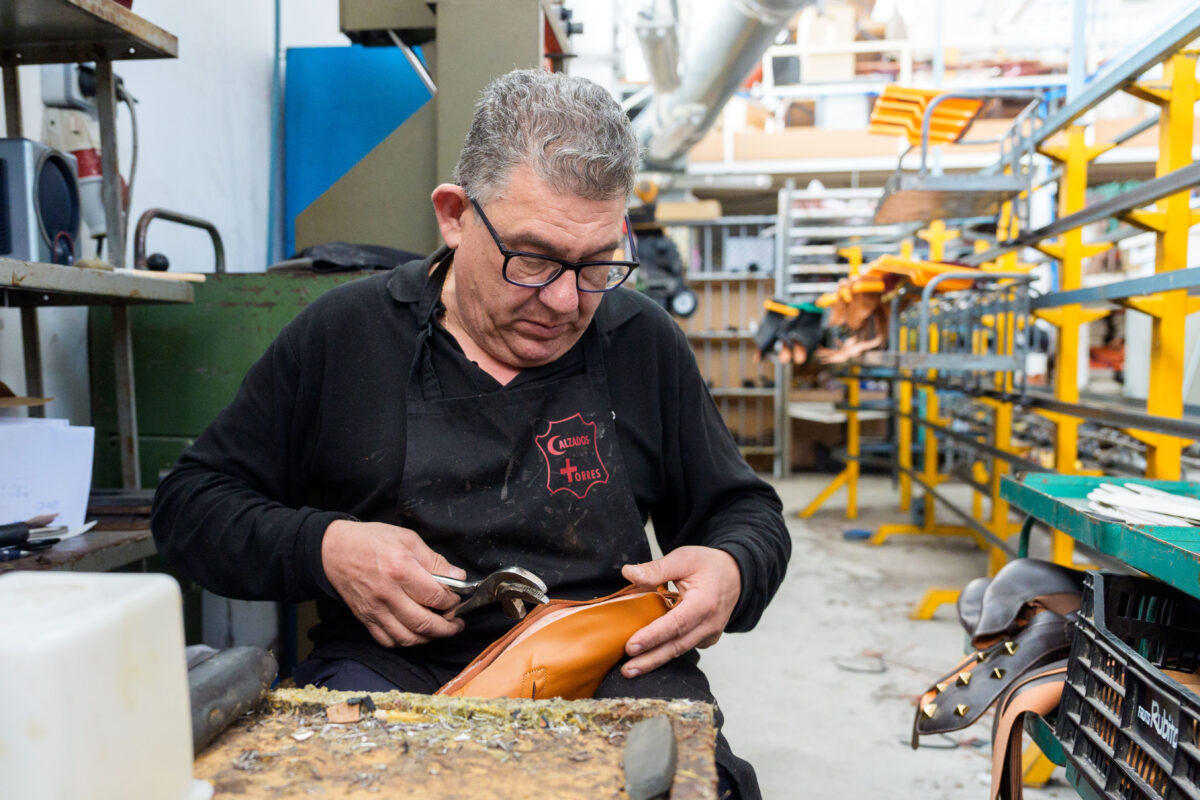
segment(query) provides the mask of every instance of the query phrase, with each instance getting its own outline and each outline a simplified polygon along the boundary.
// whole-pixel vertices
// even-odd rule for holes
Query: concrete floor
[[[757,628],[750,633],[726,636],[701,659],[726,716],[725,730],[735,752],[755,764],[766,800],[864,798],[943,800],[986,800],[989,791],[991,714],[951,737],[959,746],[946,750],[924,745],[914,753],[908,744],[916,696],[961,658],[964,636],[952,606],[943,606],[932,621],[911,621],[907,614],[929,585],[959,587],[985,572],[986,556],[966,539],[906,537],[875,547],[843,538],[844,529],[907,521],[897,506],[897,492],[886,477],[867,476],[860,483],[858,520],[845,519],[846,497],[843,489],[809,520],[794,515],[822,490],[832,476],[811,474],[776,481],[795,546],[785,582]],[[1024,792],[1028,800],[1076,797],[1058,769],[1046,788]],[[933,737],[926,745],[950,745]]]

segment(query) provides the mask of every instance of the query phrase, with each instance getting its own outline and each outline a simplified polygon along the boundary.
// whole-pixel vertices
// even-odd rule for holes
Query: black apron
[[[407,445],[397,510],[398,524],[415,530],[431,548],[476,579],[510,564],[528,569],[544,580],[552,598],[587,599],[611,593],[627,583],[620,575],[622,565],[650,560],[651,552],[619,447],[597,326],[589,325],[582,338],[585,372],[545,383],[465,397],[443,398],[432,368],[429,342],[450,258],[444,261],[430,274],[418,308],[419,331],[407,389]],[[463,633],[411,649],[405,655],[464,665],[514,624],[494,605],[466,615]]]
[[[652,556],[618,443],[599,334],[594,323],[582,335],[585,373],[531,386],[457,398],[443,398],[432,365],[429,342],[451,254],[437,266],[426,283],[418,309],[419,332],[407,384],[407,446],[397,508],[398,524],[415,530],[431,548],[476,579],[511,564],[531,570],[546,582],[551,598],[588,599],[609,594],[627,584],[619,573],[623,564],[647,562]],[[335,688],[432,692],[515,624],[494,605],[469,613],[463,633],[418,646],[386,650],[373,643],[326,644],[297,669],[297,679]],[[596,693],[597,697],[679,697],[715,703],[693,650],[648,674],[627,681],[615,667]],[[761,797],[752,765],[734,755],[720,730],[722,718],[718,707],[716,752],[721,796],[753,800]]]

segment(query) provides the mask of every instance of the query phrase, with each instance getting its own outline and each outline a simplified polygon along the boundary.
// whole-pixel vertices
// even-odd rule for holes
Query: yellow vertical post
[[[898,422],[897,439],[897,463],[904,468],[899,471],[900,510],[908,511],[911,507],[912,487],[911,475],[905,470],[912,468],[913,421],[910,416],[913,411],[913,383],[905,378],[910,377],[910,371],[901,369],[898,401],[900,414]],[[898,349],[902,354],[908,351],[908,329],[902,325],[898,328],[900,338]]]
[[[971,485],[972,495],[972,516],[977,521],[983,522],[983,494],[975,487]],[[977,461],[973,461],[971,465],[972,476],[975,481],[982,484],[988,481],[987,472],[981,462]]]
[[[977,328],[972,331],[972,353],[978,356],[987,355],[987,332],[981,328]],[[972,515],[975,520],[981,523],[985,522],[983,514],[983,493],[972,484],[971,488],[972,500]],[[984,484],[988,481],[987,472],[981,461],[972,460],[972,476],[977,483]],[[992,325],[996,325],[994,319]]]
[[[857,486],[860,470],[860,433],[858,413],[855,409],[860,405],[860,384],[857,367],[851,369],[851,376],[847,381],[847,400],[850,408],[847,412],[847,459],[846,468],[849,473],[847,480],[847,519],[857,518]]]
[[[945,243],[959,237],[959,230],[948,230],[943,220],[933,220],[926,229],[918,231],[917,236],[929,244],[929,261],[943,261],[945,256]]]
[[[928,487],[936,486],[940,481],[937,437],[933,429],[927,428],[924,432],[924,453],[923,479]],[[939,399],[935,386],[923,389],[925,400],[924,418],[936,425],[939,421]],[[936,510],[935,499],[931,492],[926,491],[923,495],[923,528],[932,529],[936,523]],[[931,322],[931,329],[929,333],[929,353],[937,353],[939,348],[939,330],[936,323]],[[936,381],[936,370],[930,370],[928,374],[931,381]]]
[[[1057,400],[1068,403],[1077,403],[1079,398],[1078,373],[1081,324],[1103,316],[1105,312],[1084,311],[1078,303],[1039,313],[1058,328],[1057,355],[1054,377],[1054,395]],[[1066,216],[1085,208],[1088,163],[1111,146],[1090,147],[1086,143],[1084,127],[1076,125],[1066,131],[1067,144],[1063,147],[1043,147],[1041,152],[1064,164],[1060,187],[1060,216]],[[1106,249],[1106,245],[1084,245],[1082,228],[1076,228],[1063,234],[1057,244],[1040,244],[1039,249],[1058,260],[1060,266],[1059,289],[1065,291],[1081,288],[1082,260]],[[1079,418],[1056,413],[1049,416],[1055,424],[1055,469],[1062,474],[1073,474],[1077,472]],[[1060,531],[1051,531],[1050,560],[1060,564],[1071,564],[1074,541]]]
[[[913,410],[913,384],[907,378],[911,376],[910,370],[900,370],[900,378],[898,390],[898,403],[900,414],[897,425],[897,463],[908,470],[912,468],[913,423],[910,416]],[[911,508],[912,482],[911,475],[902,468],[898,475],[899,493],[899,508],[906,512]],[[900,341],[891,345],[900,352],[908,352],[908,329],[901,324],[898,328]],[[912,259],[914,250],[914,241],[910,237],[900,243],[900,256],[906,259]]]
[[[860,472],[860,466],[858,458],[861,445],[858,413],[856,409],[860,402],[860,387],[857,367],[852,367],[851,376],[843,379],[847,385],[847,404],[853,409],[847,411],[847,454],[846,465],[830,483],[803,509],[796,514],[802,518],[810,517],[843,486],[847,487],[848,499],[846,518],[855,519],[857,515],[857,483]]]
[[[918,231],[917,236],[929,244],[929,261],[944,261],[946,242],[957,238],[960,233],[956,230],[947,230],[943,220],[932,220],[927,228]],[[935,486],[941,481],[938,469],[938,445],[935,432],[927,428],[924,432],[924,465],[923,476],[928,486]],[[939,403],[936,388],[931,386],[922,390],[925,398],[924,417],[935,424],[939,419]],[[935,498],[928,492],[924,492],[923,527],[931,530],[936,525],[936,507]],[[930,353],[936,353],[939,347],[938,330],[935,324],[929,333]],[[930,380],[936,380],[936,371],[928,372]]]
[[[838,255],[847,259],[848,265],[848,272],[851,277],[856,276],[860,274],[861,268],[864,260],[862,247],[856,245],[838,249]]]
[[[1000,490],[1002,476],[1009,472],[1009,464],[1003,458],[993,456],[990,478],[991,520],[990,525],[992,532],[1001,539],[1006,539],[1009,532],[1008,524],[1009,508],[1008,503],[1001,496]],[[1000,451],[1011,452],[1011,444],[1013,413],[1012,403],[998,401],[991,404],[993,409],[993,447]],[[992,547],[989,551],[988,574],[993,575],[1003,566],[1007,559],[1004,552],[998,548]]]
[[[1009,532],[1009,503],[1001,497],[1002,477],[1010,472],[1010,463],[998,456],[993,456],[990,478],[991,529],[998,538],[1007,539]],[[998,399],[989,403],[993,410],[993,446],[996,450],[1008,453],[1013,452],[1012,439],[1014,408],[1012,403]],[[1017,331],[1017,317],[1012,311],[1001,314],[997,322],[997,351],[1007,355],[1013,355]],[[1014,212],[1013,203],[1009,202],[1003,206],[997,233],[998,241],[1012,240],[1019,234],[1017,216]],[[988,575],[994,575],[1007,561],[1007,555],[997,547],[989,550]],[[1011,394],[1015,387],[1013,373],[996,373],[994,381],[995,388],[999,391]],[[1018,253],[1013,251],[1000,257],[995,264],[998,270],[1008,272],[1018,270]]]
[[[1159,293],[1154,297],[1129,302],[1128,306],[1151,314],[1152,324],[1147,412],[1155,415],[1178,418],[1183,411],[1185,324],[1190,305],[1185,289]],[[1159,123],[1159,155],[1156,165],[1156,176],[1161,176],[1191,164],[1194,126],[1194,104],[1197,98],[1196,59],[1191,53],[1174,55],[1165,63],[1162,84],[1134,84],[1128,91],[1161,107]],[[1162,273],[1187,267],[1189,228],[1194,219],[1189,202],[1190,189],[1157,201],[1155,212],[1135,212],[1129,215],[1129,220],[1156,233],[1155,272]],[[1129,431],[1148,445],[1146,477],[1179,480],[1183,439],[1163,434]]]

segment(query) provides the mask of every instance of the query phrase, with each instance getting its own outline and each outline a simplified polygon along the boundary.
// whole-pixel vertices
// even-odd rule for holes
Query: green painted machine
[[[130,307],[141,481],[142,487],[155,488],[160,476],[233,397],[248,369],[287,323],[316,298],[335,286],[373,274],[364,271],[330,273],[290,272],[208,274],[206,283],[195,284],[195,302],[191,305]],[[121,487],[114,380],[111,358],[112,346],[111,315],[102,310],[89,316],[93,424],[96,430],[93,487]]]

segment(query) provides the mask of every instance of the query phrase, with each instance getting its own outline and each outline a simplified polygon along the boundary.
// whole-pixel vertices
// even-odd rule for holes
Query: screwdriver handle
[[[0,548],[19,545],[27,541],[30,535],[30,530],[28,525],[24,522],[15,522],[7,524],[0,525]]]

